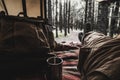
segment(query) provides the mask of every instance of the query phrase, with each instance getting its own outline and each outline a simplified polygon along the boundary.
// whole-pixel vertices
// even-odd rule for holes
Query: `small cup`
[[[51,57],[47,59],[48,66],[47,75],[47,80],[62,80],[62,67],[63,59],[56,57]]]

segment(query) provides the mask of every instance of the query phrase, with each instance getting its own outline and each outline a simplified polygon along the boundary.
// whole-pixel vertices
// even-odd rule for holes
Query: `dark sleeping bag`
[[[82,59],[79,59],[78,68],[81,74],[81,80],[120,80],[120,75],[119,77],[120,73],[120,40],[119,36],[118,38],[109,38],[104,36],[96,35],[96,36],[98,36],[94,39],[89,40],[87,38],[86,41],[88,41],[84,46],[83,44],[83,48],[91,48],[91,50],[88,54],[87,52],[87,56],[83,56],[81,55],[85,53],[80,53],[80,57],[84,58],[84,62],[80,62],[83,61]],[[90,37],[93,38],[92,36],[96,37],[93,35]],[[94,34],[92,33],[88,35]],[[87,57],[85,58],[82,57]]]
[[[46,60],[49,57],[54,56],[49,54],[48,54],[50,49],[49,44],[45,35],[41,27],[43,26],[41,26],[39,27],[33,24],[25,22],[21,22],[13,20],[14,21],[2,18],[0,20],[0,68],[1,74],[3,70],[3,72],[8,72],[9,70],[10,74],[12,72],[19,72],[26,71],[26,72],[34,70],[33,71],[43,70],[43,68],[47,67]]]

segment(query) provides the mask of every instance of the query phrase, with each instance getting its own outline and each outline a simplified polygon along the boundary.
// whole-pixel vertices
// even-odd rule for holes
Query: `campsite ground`
[[[69,33],[71,34],[69,34],[65,37],[64,38],[64,33],[59,33],[59,38],[55,38],[55,39],[58,43],[65,42],[69,43],[70,42],[80,43],[79,39],[78,38],[78,33],[82,31],[79,30],[74,30]]]

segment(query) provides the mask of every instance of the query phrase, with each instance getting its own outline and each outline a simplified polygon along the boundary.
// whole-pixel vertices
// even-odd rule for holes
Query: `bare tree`
[[[98,29],[97,30],[105,34],[106,35],[107,35],[108,23],[108,2],[106,1],[101,1],[100,3],[99,1],[98,14],[98,22],[97,20]]]
[[[117,33],[117,22],[119,13],[119,9],[120,3],[119,1],[116,1],[114,5],[114,7],[112,7],[112,16],[110,29],[110,36],[113,37],[113,35],[116,31]]]
[[[59,8],[60,12],[59,10],[59,29],[62,34],[62,32],[63,24],[62,26],[63,22],[62,19],[62,5],[61,0],[60,0],[59,5],[60,10]]]
[[[52,0],[53,7],[52,5],[53,8],[52,9],[53,13],[52,11],[52,16],[53,26],[55,22],[56,32],[56,37],[58,37],[58,30],[62,32],[64,29],[64,36],[67,36],[68,33],[70,33],[70,29],[74,30],[72,29],[77,29],[81,26],[79,25],[82,25],[80,20],[83,19],[84,21],[83,17],[83,13],[84,15],[83,8],[85,7],[82,7],[82,8],[78,10],[78,8],[75,8],[78,6],[78,2],[73,2],[71,5],[71,0],[63,0],[65,1],[59,0],[60,1],[56,0],[55,1],[54,3],[54,0]],[[82,6],[84,6],[83,4]]]
[[[58,37],[58,10],[57,12],[58,4],[58,0],[56,0],[56,15],[55,19],[56,29],[56,37]]]
[[[52,24],[54,27],[55,21],[55,15],[54,17],[55,13],[55,7],[54,9],[55,5],[55,1],[53,0],[52,1]]]
[[[53,25],[52,24],[52,13],[51,4],[51,0],[48,0],[48,20],[49,24]]]
[[[68,13],[68,33],[70,33],[70,13],[71,5],[71,1],[69,0],[69,4],[68,2],[69,6]]]
[[[66,14],[67,10],[66,12],[67,8],[66,10],[67,6],[66,1],[64,0],[64,27],[63,25],[64,29],[64,36],[67,36],[67,16]]]

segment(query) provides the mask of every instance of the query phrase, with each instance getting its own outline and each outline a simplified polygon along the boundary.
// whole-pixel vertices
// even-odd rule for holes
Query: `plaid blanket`
[[[63,80],[80,80],[80,74],[77,69],[78,60],[79,50],[80,49],[77,49],[75,50],[63,51],[55,52],[57,56],[63,59],[63,66],[62,64],[63,72],[62,70],[63,74],[62,72],[63,77]]]

